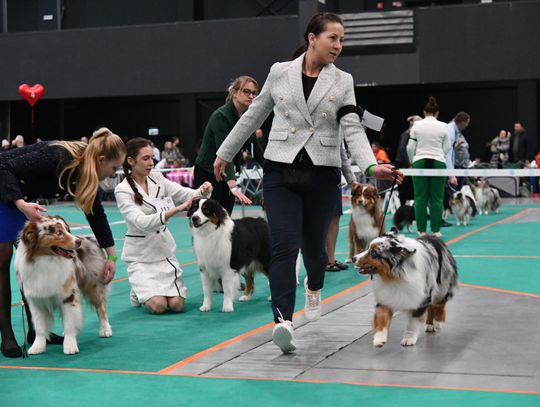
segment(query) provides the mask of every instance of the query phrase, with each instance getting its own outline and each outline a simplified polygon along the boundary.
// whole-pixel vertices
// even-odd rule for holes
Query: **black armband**
[[[363,114],[364,112],[362,108],[358,106],[352,105],[347,105],[340,108],[337,113],[337,122],[339,123],[342,117],[350,113],[355,113],[359,116],[360,120],[362,120]]]

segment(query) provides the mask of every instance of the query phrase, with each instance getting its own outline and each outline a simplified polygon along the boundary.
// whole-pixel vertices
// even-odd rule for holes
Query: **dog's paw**
[[[208,304],[203,303],[201,307],[198,309],[202,312],[207,312],[211,310],[211,306],[212,305]]]
[[[99,335],[100,337],[105,338],[112,337],[112,329],[109,323],[105,322],[100,324]]]
[[[76,338],[74,337],[66,336],[64,337],[63,346],[63,353],[69,355],[79,353],[79,351]]]
[[[381,332],[376,332],[373,339],[373,345],[376,347],[381,347],[385,345],[387,341],[387,336],[385,333]]]
[[[239,301],[243,302],[248,301],[250,300],[251,296],[252,295],[242,295],[239,299]]]
[[[222,312],[229,313],[234,311],[234,308],[232,304],[224,304],[223,303]]]
[[[444,324],[444,322],[439,321],[435,320],[434,323],[434,328],[437,330],[441,330]]]
[[[30,348],[29,347],[28,354],[34,355],[44,353],[46,349],[46,339],[44,339],[36,338],[34,342]]]
[[[435,326],[431,324],[427,324],[426,327],[425,331],[431,333],[437,332],[436,331]]]
[[[417,341],[417,337],[411,336],[404,336],[402,340],[401,341],[401,346],[413,346],[415,345]]]

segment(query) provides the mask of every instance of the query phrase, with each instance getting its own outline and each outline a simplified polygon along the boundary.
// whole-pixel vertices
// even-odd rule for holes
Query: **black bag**
[[[313,163],[306,150],[302,148],[295,158],[292,164],[283,164],[282,181],[285,187],[298,192],[306,192],[316,187],[317,175],[316,168]]]
[[[297,168],[291,165],[284,165],[282,173],[282,181],[284,186],[292,190],[300,192],[306,192],[314,188],[315,188],[317,179],[316,169],[315,167],[307,168]]]

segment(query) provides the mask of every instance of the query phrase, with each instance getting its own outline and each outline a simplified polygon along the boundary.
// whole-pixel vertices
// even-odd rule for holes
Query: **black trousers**
[[[199,188],[203,183],[207,181],[213,184],[213,188],[212,195],[212,199],[217,200],[227,211],[231,216],[234,206],[235,200],[235,196],[231,193],[226,181],[224,180],[218,182],[215,177],[213,173],[208,172],[199,166],[195,165],[194,170],[194,188]]]
[[[326,238],[328,227],[339,192],[341,177],[340,169],[331,167],[315,167],[317,182],[316,187],[308,191],[300,192],[292,190],[284,186],[282,180],[282,165],[267,160],[264,166],[263,191],[267,215],[270,228],[271,258],[269,274],[273,314],[276,323],[281,316],[286,320],[292,320],[295,304],[296,282],[296,261],[300,248],[307,273],[309,290],[318,290],[323,287],[325,270],[328,259],[326,251]]]

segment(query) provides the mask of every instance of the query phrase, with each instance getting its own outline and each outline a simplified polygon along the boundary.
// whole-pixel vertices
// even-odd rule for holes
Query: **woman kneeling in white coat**
[[[182,312],[186,296],[186,289],[182,277],[182,270],[175,256],[176,244],[167,226],[168,219],[191,206],[191,198],[209,195],[212,190],[212,185],[206,181],[198,190],[184,187],[165,178],[161,173],[155,172],[151,173],[154,165],[152,157],[153,153],[150,141],[142,138],[133,138],[126,143],[126,159],[124,165],[125,178],[115,189],[115,195],[118,207],[126,221],[127,231],[121,259],[126,262],[129,281],[132,287],[130,298],[133,307],[142,304],[153,313],[160,314],[169,309],[173,312]]]

